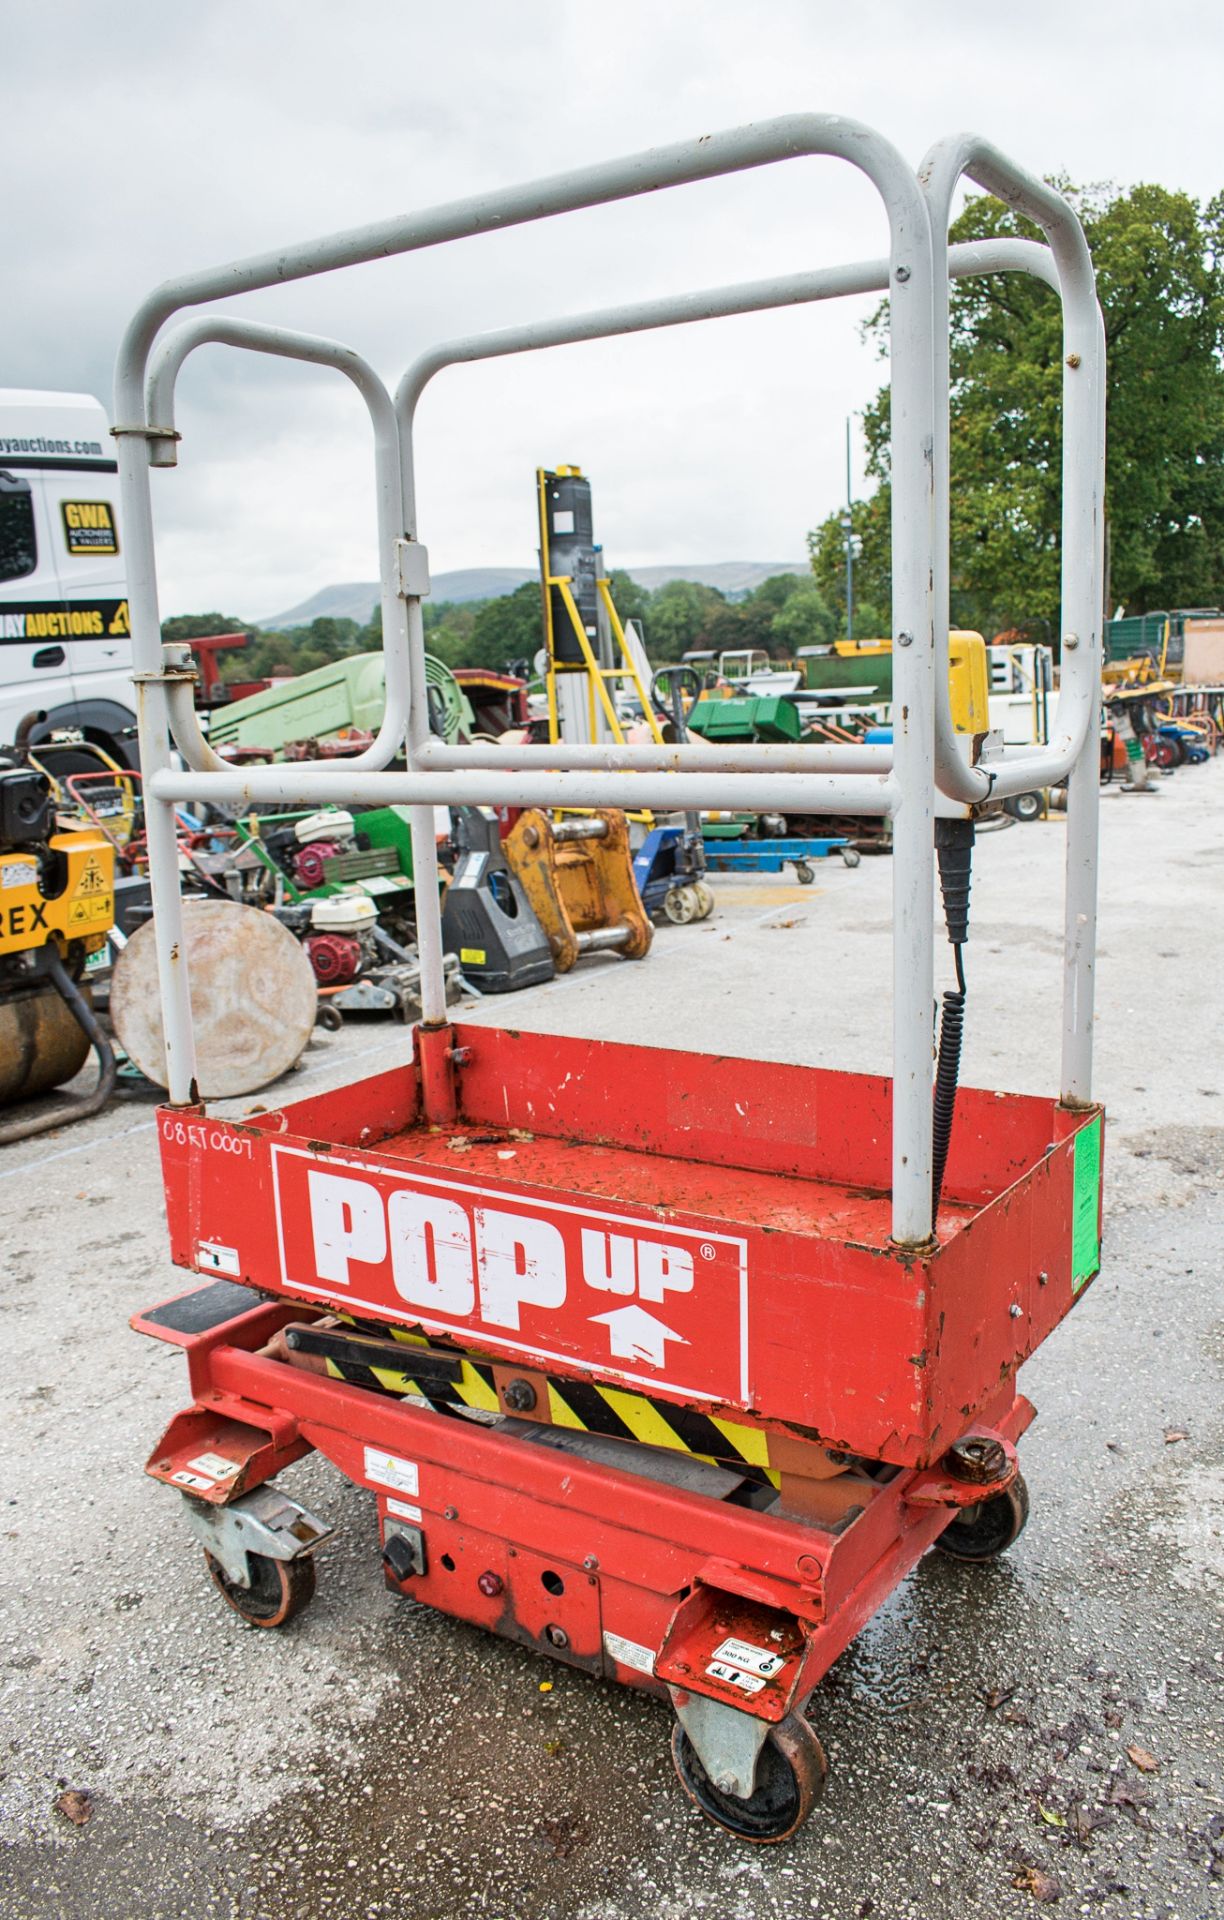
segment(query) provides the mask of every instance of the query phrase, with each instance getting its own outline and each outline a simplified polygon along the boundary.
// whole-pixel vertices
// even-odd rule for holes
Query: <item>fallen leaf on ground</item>
[[[1039,1803],[1038,1811],[1042,1820],[1050,1826],[1061,1829],[1066,1828],[1067,1824],[1066,1818],[1059,1812],[1047,1808]]]
[[[56,1810],[74,1825],[80,1827],[88,1823],[93,1816],[94,1808],[91,1794],[86,1790],[75,1790],[71,1789],[60,1793],[55,1802]]]
[[[1136,1825],[1145,1829],[1149,1828],[1148,1811],[1154,1804],[1151,1796],[1134,1791],[1122,1779],[1115,1779],[1106,1797],[1108,1805],[1120,1807]]]
[[[1189,1437],[1188,1430],[1172,1427],[1164,1429],[1164,1441],[1166,1445],[1175,1444]]]
[[[1149,1751],[1134,1744],[1127,1747],[1127,1756],[1135,1767],[1143,1773],[1153,1773],[1158,1770],[1159,1762]]]
[[[1083,1847],[1087,1847],[1094,1832],[1101,1827],[1107,1827],[1113,1824],[1113,1816],[1101,1808],[1089,1809],[1078,1801],[1072,1806],[1072,1829],[1075,1840]]]
[[[1059,1900],[1061,1893],[1061,1888],[1054,1876],[1037,1867],[1029,1867],[1024,1869],[1015,1876],[1012,1883],[1016,1889],[1029,1892],[1036,1900],[1047,1903]]]
[[[556,1816],[547,1816],[541,1821],[539,1830],[541,1839],[554,1858],[566,1859],[583,1845],[587,1838],[587,1829],[579,1816],[564,1812]]]
[[[992,1687],[985,1692],[984,1698],[987,1709],[993,1711],[1007,1703],[1017,1691],[1018,1683],[1012,1683],[1007,1685]]]

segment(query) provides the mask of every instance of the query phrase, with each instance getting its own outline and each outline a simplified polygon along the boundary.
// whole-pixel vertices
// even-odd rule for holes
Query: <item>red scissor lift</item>
[[[192,729],[181,662],[159,664],[150,641],[144,753],[173,1097],[158,1119],[173,1258],[198,1284],[133,1323],[186,1352],[192,1399],[155,1448],[147,1471],[178,1491],[219,1590],[246,1621],[278,1628],[310,1601],[324,1524],[276,1485],[276,1475],[313,1449],[377,1497],[382,1570],[389,1587],[570,1664],[671,1700],[676,1771],[702,1810],[744,1839],[778,1841],[797,1830],[824,1784],[825,1758],[804,1709],[827,1668],[929,1547],[979,1562],[1009,1547],[1028,1515],[1015,1449],[1034,1412],[1016,1386],[1017,1370],[1069,1310],[1098,1267],[1102,1118],[1086,1094],[1093,896],[1068,884],[1068,974],[1076,989],[1065,1029],[1061,1101],[961,1089],[947,1164],[931,1219],[930,896],[932,811],[962,824],[1033,773],[983,752],[959,763],[976,796],[933,802],[941,720],[936,666],[898,655],[899,703],[895,820],[898,936],[924,932],[899,967],[893,1079],[453,1023],[428,1004],[408,1063],[376,1078],[238,1121],[213,1118],[193,1094],[172,878],[173,807],[191,791],[287,800],[399,794],[415,806],[417,877],[428,874],[436,796],[548,803],[552,781],[587,767],[689,803],[689,749],[662,766],[647,750],[549,749],[555,775],[486,749],[478,773],[447,766],[407,719],[410,772],[365,774],[362,767],[220,769]],[[171,421],[164,374],[206,337],[282,353],[309,339],[229,320],[179,329],[153,373],[144,423],[120,434],[134,500],[147,444],[162,465]],[[410,644],[422,586],[411,492],[403,413],[394,562]],[[1071,743],[1073,847],[1094,855],[1096,773],[1085,723]],[[992,185],[1004,164],[952,142],[943,185],[966,171]],[[635,161],[662,185],[702,169],[686,148]],[[815,116],[801,149],[778,136],[765,158],[845,147]],[[921,277],[921,245],[894,222],[896,280]],[[1025,180],[1025,204],[1067,241],[1057,196]],[[791,762],[752,752],[730,773],[763,794],[757,768]],[[899,487],[922,466],[921,440],[893,455]],[[552,182],[532,204],[578,205],[573,182]],[[1087,614],[1079,679],[1090,679],[1100,635]],[[991,249],[964,265],[955,249],[950,270],[992,270]],[[190,767],[176,774],[164,748],[171,731]],[[918,1098],[905,1094],[900,1067],[917,1060]],[[927,164],[924,191],[938,203],[940,167]],[[1093,553],[1075,590],[1091,605]]]

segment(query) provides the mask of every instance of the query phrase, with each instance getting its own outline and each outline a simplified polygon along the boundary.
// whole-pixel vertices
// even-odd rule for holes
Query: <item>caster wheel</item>
[[[1031,791],[1015,795],[1009,804],[1009,809],[1015,818],[1022,822],[1031,822],[1040,818],[1043,811],[1043,803],[1042,794]]]
[[[1018,1472],[1010,1486],[951,1522],[935,1543],[938,1550],[954,1558],[966,1561],[985,1561],[996,1557],[1008,1549],[1019,1536],[1028,1519],[1030,1506],[1027,1485]]]
[[[308,1605],[316,1592],[316,1576],[313,1557],[306,1556],[287,1562],[256,1554],[249,1555],[253,1583],[246,1589],[230,1579],[214,1556],[205,1549],[205,1559],[212,1580],[226,1602],[247,1624],[261,1628],[277,1628],[283,1626]]]
[[[848,868],[857,868],[861,863],[861,854],[855,847],[845,846],[841,851],[841,856],[844,866]]]
[[[339,1009],[332,1006],[328,1003],[323,1002],[319,1005],[316,1015],[315,1024],[326,1031],[335,1032],[341,1030],[343,1023],[343,1017]]]
[[[799,884],[805,886],[813,884],[815,877],[814,869],[805,860],[796,864],[796,876]]]
[[[754,1793],[747,1801],[720,1790],[711,1780],[680,1721],[672,1728],[672,1758],[681,1784],[702,1813],[737,1837],[762,1845],[780,1842],[792,1838],[808,1817],[826,1784],[828,1765],[822,1745],[806,1720],[793,1713],[770,1730],[760,1756]]]
[[[699,908],[700,904],[696,886],[686,885],[671,889],[666,895],[663,903],[665,915],[670,922],[677,925],[687,924],[700,917]]]
[[[704,920],[712,914],[715,903],[715,897],[711,888],[705,882],[696,882],[695,887],[698,897],[700,910],[697,918]]]

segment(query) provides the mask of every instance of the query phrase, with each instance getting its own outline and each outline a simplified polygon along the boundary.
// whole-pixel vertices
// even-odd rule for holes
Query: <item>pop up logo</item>
[[[596,1214],[588,1207],[484,1189],[413,1173],[410,1186],[398,1171],[326,1161],[294,1148],[273,1146],[285,1284],[295,1292],[470,1336],[477,1345],[570,1359],[628,1378],[661,1377],[719,1399],[743,1392],[742,1328],[745,1322],[745,1246],[739,1238],[669,1224],[663,1236],[652,1222]]]

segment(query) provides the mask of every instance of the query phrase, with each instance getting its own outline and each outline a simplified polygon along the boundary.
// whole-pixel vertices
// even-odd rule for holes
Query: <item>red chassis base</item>
[[[406,1517],[424,1538],[423,1569],[388,1581],[423,1601],[585,1670],[657,1692],[690,1686],[773,1723],[801,1705],[838,1655],[963,1506],[999,1495],[1016,1477],[1014,1443],[1033,1419],[1031,1404],[1008,1388],[989,1425],[975,1424],[972,1436],[1001,1441],[1005,1462],[986,1484],[951,1478],[938,1470],[894,1470],[878,1482],[856,1476],[856,1507],[835,1531],[735,1500],[751,1482],[714,1466],[716,1494],[658,1480],[642,1470],[648,1450],[623,1443],[625,1469],[555,1446],[551,1429],[523,1420],[470,1421],[285,1364],[260,1352],[297,1313],[284,1303],[245,1303],[223,1282],[178,1298],[132,1321],[136,1329],[185,1348],[195,1400],[171,1425],[147,1465],[150,1474],[205,1504],[229,1505],[314,1448],[379,1499],[380,1528]],[[784,1658],[759,1692],[747,1701],[741,1682],[708,1674],[718,1644],[730,1635],[779,1646]],[[238,1470],[207,1489],[201,1462],[228,1462]],[[214,1325],[183,1331],[212,1312],[227,1314]]]
[[[377,1496],[385,1578],[402,1592],[585,1670],[670,1696],[680,1719],[674,1753],[682,1783],[709,1815],[749,1840],[783,1839],[804,1819],[823,1779],[823,1759],[801,1709],[828,1667],[931,1545],[983,1559],[1011,1542],[1027,1511],[1014,1446],[1033,1416],[1014,1375],[1095,1273],[1099,1244],[1100,1114],[1069,1114],[1045,1101],[963,1092],[937,1246],[903,1252],[887,1242],[887,1083],[856,1076],[460,1027],[417,1037],[417,1067],[236,1126],[166,1110],[160,1127],[174,1257],[212,1282],[132,1323],[186,1349],[194,1401],[169,1427],[147,1470],[186,1494],[195,1532],[218,1543],[213,1576],[236,1609],[262,1625],[289,1617],[285,1568],[266,1593],[238,1541],[253,1491],[312,1448]],[[318,1357],[320,1339],[366,1355],[365,1368]],[[318,1538],[305,1515],[284,1563]]]

